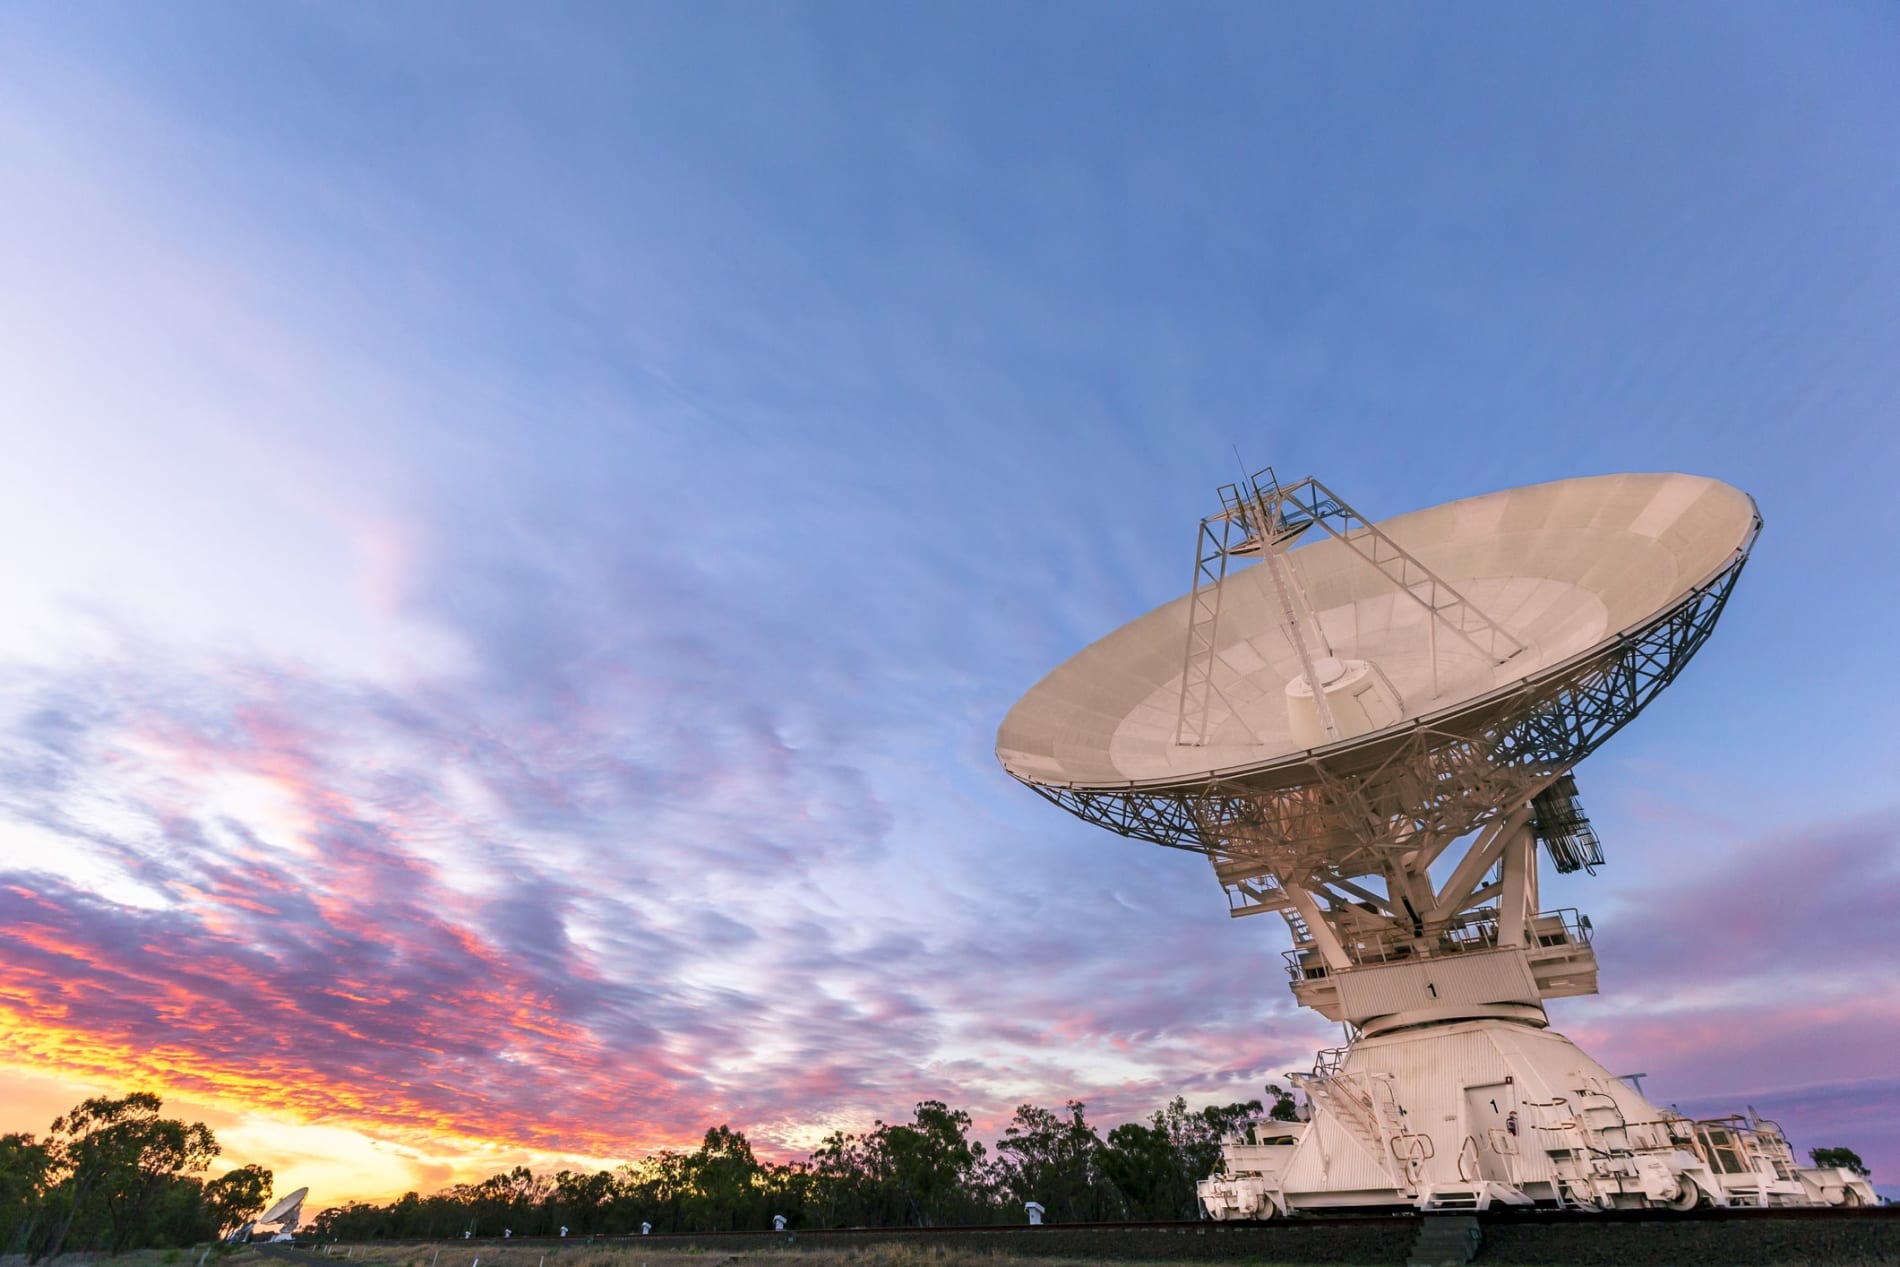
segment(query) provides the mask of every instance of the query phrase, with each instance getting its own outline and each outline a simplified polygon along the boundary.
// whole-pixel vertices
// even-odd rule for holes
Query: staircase
[[[1410,1196],[1416,1177],[1396,1158],[1391,1141],[1403,1134],[1402,1117],[1390,1074],[1362,1075],[1320,1072],[1317,1068],[1313,1072],[1290,1075],[1290,1080],[1306,1093],[1316,1120],[1323,1115],[1333,1121],[1381,1167],[1394,1189]]]
[[[1514,1206],[1530,1206],[1535,1203],[1520,1190],[1497,1181],[1475,1181],[1452,1184],[1439,1183],[1425,1187],[1418,1198],[1418,1208],[1424,1213],[1482,1213],[1495,1204]]]
[[[1476,1255],[1483,1239],[1478,1219],[1469,1215],[1429,1215],[1424,1218],[1406,1267],[1440,1267],[1447,1264],[1468,1265]]]
[[[1422,1210],[1448,1212],[1467,1211],[1478,1212],[1486,1209],[1491,1201],[1490,1185],[1482,1182],[1432,1185],[1421,1193],[1419,1204]]]
[[[1372,1096],[1346,1076],[1312,1073],[1294,1076],[1292,1080],[1304,1090],[1316,1110],[1327,1113],[1345,1129],[1347,1133],[1371,1155],[1389,1165],[1386,1141],[1388,1133]]]

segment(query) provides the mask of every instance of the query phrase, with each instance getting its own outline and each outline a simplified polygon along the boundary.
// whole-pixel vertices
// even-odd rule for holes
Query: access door
[[[1516,1109],[1515,1087],[1508,1082],[1468,1085],[1465,1090],[1466,1136],[1460,1148],[1458,1167],[1460,1178],[1467,1182],[1492,1181],[1516,1185],[1521,1127]]]

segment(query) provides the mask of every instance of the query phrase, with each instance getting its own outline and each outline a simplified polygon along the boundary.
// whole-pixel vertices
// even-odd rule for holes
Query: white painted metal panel
[[[1536,1004],[1541,999],[1524,951],[1513,947],[1489,951],[1475,951],[1449,956],[1336,972],[1343,1016],[1355,1023],[1404,1011],[1441,1008],[1448,1005],[1517,1002]]]

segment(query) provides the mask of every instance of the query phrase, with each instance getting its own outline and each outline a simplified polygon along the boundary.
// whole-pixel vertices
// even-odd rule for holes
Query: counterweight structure
[[[1558,871],[1594,870],[1604,859],[1569,772],[1670,683],[1712,632],[1761,526],[1753,500],[1719,481],[1684,475],[1628,475],[1563,481],[1469,499],[1375,523],[1314,478],[1283,485],[1266,472],[1220,490],[1221,508],[1200,524],[1191,592],[1086,648],[1023,696],[999,729],[998,756],[1009,773],[1068,811],[1124,835],[1207,856],[1236,916],[1279,913],[1292,933],[1285,965],[1296,1001],[1346,1026],[1350,1041],[1298,1077],[1310,1118],[1276,1137],[1230,1142],[1223,1172],[1202,1183],[1202,1202],[1214,1218],[1265,1217],[1292,1209],[1406,1204],[1425,1209],[1483,1209],[1497,1203],[1584,1207],[1871,1202],[1871,1188],[1847,1172],[1798,1167],[1777,1127],[1753,1117],[1696,1124],[1661,1110],[1549,1027],[1544,1000],[1597,992],[1589,918],[1539,903],[1539,845]]]

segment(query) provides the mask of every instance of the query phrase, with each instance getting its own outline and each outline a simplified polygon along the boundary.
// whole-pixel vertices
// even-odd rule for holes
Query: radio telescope
[[[1221,509],[1200,523],[1191,591],[1088,646],[1033,687],[1003,719],[996,750],[1007,772],[1056,805],[1119,834],[1207,856],[1236,916],[1279,913],[1293,934],[1286,964],[1296,1002],[1346,1026],[1349,1041],[1299,1076],[1310,1118],[1270,1139],[1228,1143],[1223,1171],[1200,1186],[1214,1218],[1263,1217],[1293,1209],[1410,1204],[1422,1209],[1484,1209],[1495,1203],[1583,1207],[1851,1203],[1873,1193],[1847,1172],[1798,1168],[1778,1127],[1755,1117],[1695,1123],[1659,1109],[1549,1026],[1544,1000],[1597,992],[1588,917],[1539,906],[1539,842],[1560,873],[1601,865],[1601,847],[1578,803],[1571,769],[1671,683],[1713,630],[1762,525],[1752,498],[1714,479],[1667,473],[1571,479],[1467,499],[1373,523],[1314,478],[1281,485],[1269,470],[1220,490]]]
[[[276,1202],[254,1222],[257,1227],[277,1226],[278,1230],[270,1239],[274,1241],[281,1240],[290,1240],[301,1220],[301,1208],[308,1194],[308,1187],[301,1187]]]

